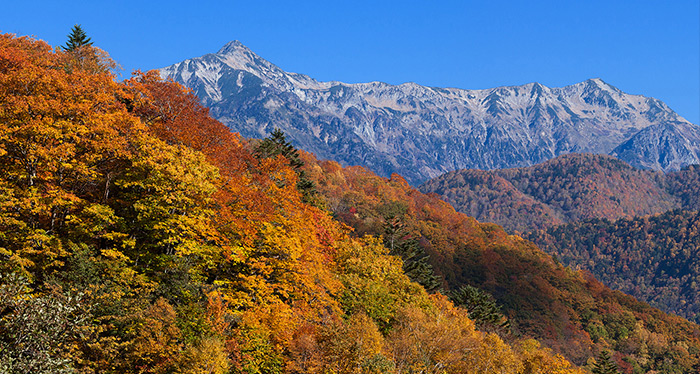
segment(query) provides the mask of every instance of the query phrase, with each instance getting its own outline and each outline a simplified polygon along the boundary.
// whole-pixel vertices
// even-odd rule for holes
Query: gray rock
[[[699,162],[699,128],[683,119],[660,101],[639,95],[629,95],[597,78],[562,88],[549,88],[537,83],[482,90],[426,87],[413,83],[394,85],[378,82],[351,84],[333,81],[319,82],[305,75],[286,72],[255,54],[239,42],[227,43],[219,52],[188,60],[161,69],[159,73],[191,88],[216,118],[245,137],[264,138],[276,127],[281,129],[296,147],[315,153],[319,158],[335,160],[344,165],[364,165],[383,177],[397,172],[414,185],[448,171],[465,168],[489,169],[530,166],[566,153],[583,152],[615,155],[633,165],[652,169],[674,170],[686,165]]]

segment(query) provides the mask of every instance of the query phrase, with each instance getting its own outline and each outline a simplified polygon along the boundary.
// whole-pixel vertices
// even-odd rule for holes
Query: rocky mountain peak
[[[658,169],[675,169],[691,163],[700,163],[700,145],[691,141],[698,138],[699,128],[683,119],[659,100],[626,93],[598,78],[559,88],[551,88],[539,83],[480,90],[426,87],[412,82],[396,85],[377,82],[353,84],[338,82],[319,82],[305,75],[286,72],[255,54],[240,42],[235,40],[222,47],[218,53],[192,59],[161,69],[161,74],[191,87],[216,118],[245,137],[264,138],[275,128],[283,130],[296,147],[315,153],[321,158],[335,160],[344,165],[363,165],[384,176],[399,173],[414,185],[448,171],[465,168],[492,169],[533,165],[566,153],[583,152],[606,154],[613,152],[632,165]]]
[[[222,55],[228,54],[235,53],[239,51],[252,52],[251,50],[238,40],[234,40],[225,44],[217,53],[217,54]]]

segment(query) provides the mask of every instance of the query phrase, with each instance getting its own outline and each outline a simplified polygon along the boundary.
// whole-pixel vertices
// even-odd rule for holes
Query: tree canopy
[[[171,373],[290,372],[519,372],[536,369],[548,372],[570,372],[578,370],[559,355],[533,341],[506,341],[496,334],[479,331],[466,312],[439,293],[431,294],[405,274],[402,259],[390,253],[379,236],[355,236],[327,210],[306,202],[297,185],[301,174],[286,156],[262,157],[255,151],[257,142],[244,139],[213,119],[190,91],[171,81],[163,81],[156,72],[139,73],[120,83],[107,71],[69,64],[75,56],[33,39],[0,34],[0,371],[5,372]]]

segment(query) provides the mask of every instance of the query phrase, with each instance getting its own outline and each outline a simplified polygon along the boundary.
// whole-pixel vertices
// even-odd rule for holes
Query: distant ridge
[[[700,128],[688,122],[657,99],[627,94],[598,78],[560,88],[549,88],[538,83],[481,90],[427,87],[412,83],[393,85],[377,82],[350,84],[335,81],[319,82],[305,75],[286,72],[257,55],[238,41],[231,41],[215,53],[187,60],[161,69],[160,73],[191,88],[216,118],[245,137],[265,138],[276,126],[284,131],[295,146],[314,153],[321,158],[336,160],[345,165],[363,165],[386,177],[398,172],[414,185],[448,171],[465,168],[490,169],[530,166],[563,154],[584,152],[614,155],[634,166],[667,171],[700,162]]]
[[[665,174],[657,171],[640,170],[609,155],[579,154],[567,154],[530,167],[486,171],[478,170],[456,170],[425,182],[419,189],[425,193],[436,193],[458,210],[481,221],[497,223],[510,231],[526,232],[545,229],[552,226],[590,219],[602,219],[613,220],[655,214],[675,209],[700,210],[700,166],[690,166],[681,171],[670,172]]]

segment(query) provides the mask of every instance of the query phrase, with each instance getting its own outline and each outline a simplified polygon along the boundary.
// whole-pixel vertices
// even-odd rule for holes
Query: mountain
[[[698,148],[700,144],[700,135],[697,131],[697,127],[691,124],[683,122],[667,122],[650,126],[642,130],[625,142],[616,147],[610,154],[639,167],[660,170],[678,170],[685,166],[692,164],[698,164]]]
[[[700,161],[700,129],[684,119],[659,100],[625,93],[597,78],[561,88],[549,88],[538,83],[481,90],[427,87],[412,83],[394,85],[378,82],[350,84],[336,81],[320,82],[305,75],[287,72],[258,56],[237,40],[227,44],[216,53],[188,60],[160,69],[160,76],[170,78],[191,88],[215,118],[246,137],[263,138],[277,127],[284,131],[295,146],[314,153],[321,158],[335,160],[344,165],[364,165],[385,178],[396,172],[415,185],[448,171],[465,168],[489,169],[530,166],[566,153],[583,152],[602,154],[612,153],[635,166],[663,170],[673,170]]]
[[[487,171],[477,170],[459,170],[450,172],[425,182],[419,189],[426,193],[437,193],[458,210],[483,221],[494,222],[511,231],[525,232],[586,219],[603,219],[614,220],[618,218],[649,215],[675,209],[699,210],[700,206],[698,199],[700,174],[698,166],[689,166],[680,171],[664,173],[636,168],[611,156],[588,154],[569,154],[529,167]]]

